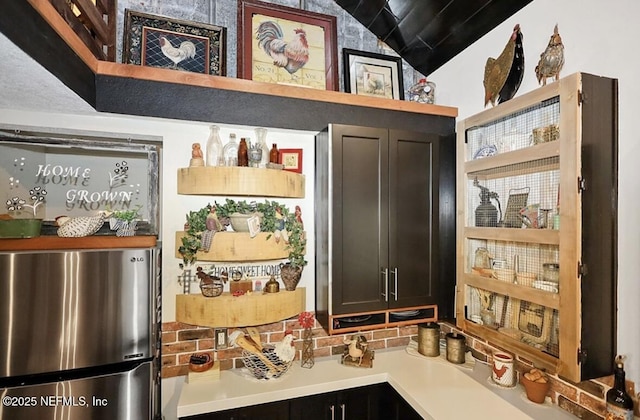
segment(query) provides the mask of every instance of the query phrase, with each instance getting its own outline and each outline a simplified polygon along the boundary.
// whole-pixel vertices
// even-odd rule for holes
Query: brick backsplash
[[[221,369],[225,370],[243,367],[240,348],[231,348],[214,351],[213,328],[195,326],[178,322],[163,323],[162,344],[162,378],[187,375],[189,358],[193,353],[208,353],[220,362]],[[606,392],[613,384],[612,376],[576,383],[569,382],[554,375],[549,375],[551,384],[549,395],[553,403],[581,419],[596,420],[605,418],[606,403],[604,399]],[[410,340],[417,338],[418,327],[414,325],[369,331],[363,333],[372,349],[379,349],[407,346]],[[302,328],[298,323],[296,318],[264,325],[258,327],[263,343],[275,343],[282,340],[286,330],[291,330],[295,338],[296,360],[299,360],[302,347]],[[342,354],[344,349],[343,338],[354,333],[340,335],[328,336],[322,327],[316,322],[313,329],[314,357],[321,357]],[[499,349],[488,342],[474,336],[464,334],[467,339],[467,345],[473,350],[475,355],[490,361],[494,351]],[[531,362],[516,355],[516,368],[519,373],[527,371],[533,367]],[[636,416],[639,415],[634,383],[627,380],[627,390],[635,398]],[[453,331],[463,333],[450,324],[442,323],[441,328],[442,335]],[[234,329],[229,329],[230,334]]]
[[[162,377],[166,378],[188,374],[188,364],[190,356],[197,353],[208,353],[218,360],[223,370],[243,367],[240,348],[230,348],[218,350],[214,349],[214,333],[212,328],[194,326],[178,322],[163,323],[162,344]],[[411,338],[417,336],[417,326],[407,326],[364,332],[371,349],[380,349],[406,346]],[[296,360],[300,359],[302,344],[301,336],[303,328],[298,324],[297,317],[291,319],[270,324],[258,326],[262,342],[267,344],[282,341],[286,331],[291,330],[295,339],[294,343],[297,351]],[[314,357],[322,357],[343,353],[344,347],[343,339],[351,334],[328,336],[324,329],[316,322],[313,328],[314,352]],[[235,329],[231,328],[229,334]]]
[[[606,405],[605,398],[606,392],[613,386],[613,375],[606,377],[575,383],[564,380],[555,375],[548,375],[551,385],[548,395],[554,404],[581,419],[588,420],[603,420],[606,416]],[[475,336],[464,333],[467,339],[467,346],[491,362],[493,351],[502,350],[488,342]],[[515,354],[516,369],[520,375],[534,367],[532,362]],[[630,395],[634,398],[635,416],[639,416],[638,397],[635,393],[635,387],[633,381],[627,381],[627,389]],[[454,332],[463,333],[459,330],[450,324],[442,323],[441,328],[442,333]]]

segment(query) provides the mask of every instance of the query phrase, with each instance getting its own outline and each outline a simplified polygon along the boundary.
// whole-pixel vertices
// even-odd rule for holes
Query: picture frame
[[[302,163],[303,149],[279,149],[279,163],[283,165],[283,169],[289,171],[300,173],[302,173]]]
[[[125,64],[130,64],[179,70],[218,76],[226,76],[226,28],[210,24],[182,20],[125,9],[125,20],[122,61]]]
[[[402,59],[399,57],[368,52],[344,48],[343,51],[343,63],[345,92],[360,95],[381,98],[404,100],[404,90],[402,66]]]
[[[326,90],[339,90],[337,46],[336,17],[289,7],[253,0],[238,0],[238,31],[237,62],[238,66],[237,77],[261,82],[282,84]],[[298,53],[299,60],[295,60],[273,52],[269,55],[269,47],[272,39],[281,39],[287,42]],[[305,38],[308,48],[298,44],[301,37]]]

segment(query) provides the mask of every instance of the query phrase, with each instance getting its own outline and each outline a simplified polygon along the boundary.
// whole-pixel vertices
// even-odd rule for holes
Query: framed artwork
[[[126,8],[122,63],[181,70],[198,73],[221,76],[226,76],[226,28],[208,24],[185,21],[133,11]]]
[[[404,90],[402,72],[402,61],[400,57],[391,56],[349,49],[343,49],[343,59],[345,92],[374,97],[404,100]]]
[[[237,50],[238,70],[238,77],[261,82],[284,84],[326,90],[338,90],[336,17],[253,0],[238,0],[238,46]]]
[[[284,166],[283,170],[294,171],[292,172],[302,173],[302,149],[280,149],[279,162]]]

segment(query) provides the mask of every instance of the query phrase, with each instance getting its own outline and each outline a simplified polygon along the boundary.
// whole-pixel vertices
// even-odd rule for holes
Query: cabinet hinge
[[[578,262],[578,267],[577,274],[578,272],[578,277],[582,277],[587,275],[588,273],[588,269],[587,264],[581,263],[583,262]]]
[[[577,364],[582,364],[586,363],[587,359],[587,351],[584,349],[577,348]]]
[[[582,105],[582,104],[586,99],[586,95],[580,90],[578,90],[578,105]]]
[[[587,190],[587,184],[585,179],[581,177],[578,177],[578,189],[579,193],[581,193]]]

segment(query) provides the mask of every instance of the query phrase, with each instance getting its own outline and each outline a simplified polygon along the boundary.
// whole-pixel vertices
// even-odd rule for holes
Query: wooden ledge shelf
[[[269,232],[260,232],[255,237],[251,238],[249,233],[239,232],[217,232],[214,237],[210,248],[208,252],[200,251],[197,254],[197,261],[214,261],[218,262],[227,261],[239,262],[244,261],[258,261],[275,260],[287,258],[289,254],[286,244],[281,240],[277,243],[273,234]],[[182,258],[178,250],[186,233],[183,230],[176,233],[176,258]]]
[[[217,327],[240,327],[261,325],[276,322],[293,317],[306,309],[306,293],[305,288],[299,288],[293,291],[282,290],[277,293],[263,294],[259,292],[236,297],[226,292],[220,296],[208,298],[200,294],[176,295],[176,321],[198,326]]]
[[[41,250],[62,250],[85,249],[103,249],[107,248],[111,249],[124,248],[147,248],[156,246],[157,240],[156,236],[141,236],[119,237],[115,236],[91,236],[78,238],[74,238],[53,236],[42,236],[34,238],[16,239],[0,239],[0,251],[18,251]]]
[[[188,195],[231,195],[300,198],[305,198],[305,179],[304,175],[288,171],[263,168],[237,167],[205,167],[178,168],[177,183],[178,193]]]

